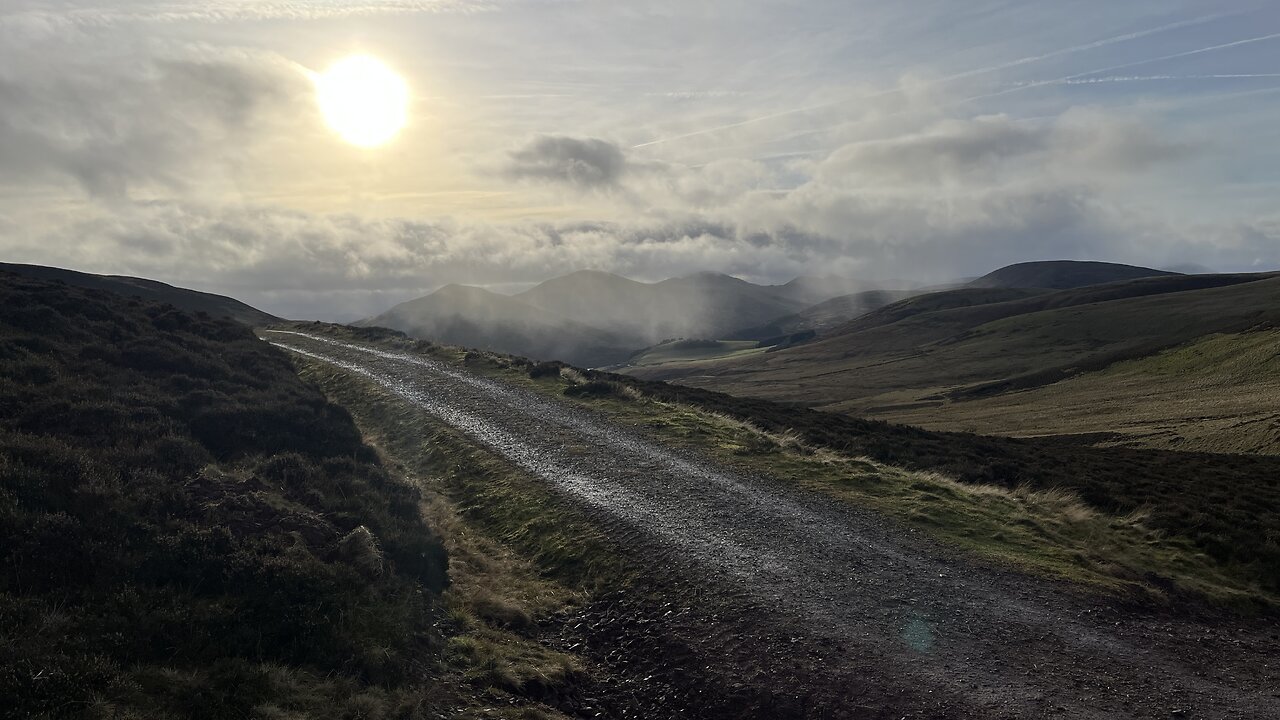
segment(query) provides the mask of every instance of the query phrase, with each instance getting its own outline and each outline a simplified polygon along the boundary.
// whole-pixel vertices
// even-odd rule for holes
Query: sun
[[[318,105],[329,126],[346,142],[362,147],[375,147],[388,143],[406,125],[409,95],[405,81],[385,64],[375,58],[364,55],[356,55],[337,61],[325,71],[314,76]]]

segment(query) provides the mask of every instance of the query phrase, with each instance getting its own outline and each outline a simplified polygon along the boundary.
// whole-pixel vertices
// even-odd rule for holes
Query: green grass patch
[[[1245,385],[1265,379],[1280,380],[1280,331],[1267,330],[1247,333],[1208,335],[1194,342],[1145,357],[1118,363],[1099,373],[1098,377],[1129,377],[1137,375],[1146,378],[1174,377],[1198,385],[1234,386]]]
[[[1186,540],[1149,526],[1142,511],[1118,516],[1092,509],[1069,490],[962,483],[938,473],[902,469],[864,458],[807,446],[797,433],[770,433],[739,419],[687,405],[644,399],[633,386],[626,388],[631,395],[567,393],[569,400],[609,414],[617,421],[645,430],[667,443],[712,456],[715,460],[746,472],[761,473],[860,506],[873,508],[978,557],[1125,597],[1158,602],[1193,597],[1216,605],[1249,611],[1277,606],[1277,595],[1251,579],[1249,573],[1217,562]],[[580,378],[560,376],[529,377],[522,364],[496,355],[486,366],[474,361],[471,367],[549,395],[562,397]]]
[[[626,364],[633,366],[648,366],[676,362],[694,362],[743,356],[765,352],[768,348],[762,348],[758,341],[702,340],[687,340],[683,339],[665,342],[647,349],[629,359]]]

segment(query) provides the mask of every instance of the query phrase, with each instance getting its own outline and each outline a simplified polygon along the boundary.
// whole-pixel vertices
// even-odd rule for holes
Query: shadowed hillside
[[[726,275],[703,273],[652,283],[643,283],[599,271],[581,271],[549,280],[516,296],[501,295],[481,288],[451,285],[424,297],[409,301],[355,325],[390,327],[430,341],[507,352],[545,360],[557,359],[585,366],[600,366],[620,363],[637,350],[674,338],[720,339],[743,327],[758,325],[791,314],[810,305],[800,298],[820,293],[825,284],[805,284],[786,290],[756,285]]]
[[[767,324],[739,330],[728,336],[728,340],[754,340],[770,343],[777,338],[786,338],[804,333],[816,335],[863,315],[912,295],[909,291],[870,290],[836,297],[816,304],[797,313],[775,319]]]
[[[6,717],[399,717],[421,703],[425,671],[439,654],[437,594],[446,583],[443,547],[420,517],[418,492],[387,474],[344,411],[298,378],[288,358],[241,325],[164,305],[0,272],[0,657],[0,692]]]
[[[624,338],[534,307],[518,299],[479,288],[457,285],[449,285],[427,296],[398,305],[385,313],[355,324],[359,326],[389,327],[435,342],[493,349],[502,352],[518,353],[541,359],[563,359],[588,366],[604,365],[618,362],[634,350]]]
[[[1067,261],[1063,260],[1020,263],[1001,268],[971,282],[968,286],[982,288],[1030,288],[1065,289],[1131,280],[1146,277],[1174,275],[1178,273],[1122,264],[1086,261]]]
[[[176,287],[153,280],[123,276],[97,275],[44,266],[0,263],[0,270],[43,280],[62,282],[72,286],[114,292],[122,295],[139,297],[153,302],[166,303],[186,312],[204,312],[214,317],[227,317],[250,326],[261,326],[280,321],[277,317],[261,311],[233,298]]]
[[[807,301],[732,277],[713,273],[700,273],[650,284],[637,282],[606,273],[585,271],[550,280],[516,297],[534,306],[568,319],[611,331],[635,342],[634,350],[666,339],[678,337],[710,339],[722,338],[740,328],[761,323],[799,310],[808,305]]]
[[[914,296],[874,308],[865,313],[832,327],[829,334],[840,334],[892,324],[909,317],[926,313],[1013,301],[1035,296],[1046,291],[1020,288],[960,288]]]
[[[873,283],[836,276],[799,276],[786,283],[767,287],[774,294],[792,301],[812,306],[840,296],[846,296],[874,290],[881,290],[887,285],[880,283]]]

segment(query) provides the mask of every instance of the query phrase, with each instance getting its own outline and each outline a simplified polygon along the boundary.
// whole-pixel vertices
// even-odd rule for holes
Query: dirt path
[[[638,535],[714,585],[742,591],[769,616],[718,619],[720,634],[763,623],[800,629],[797,645],[825,648],[818,655],[798,653],[830,682],[848,682],[843,709],[840,687],[830,688],[823,717],[1093,717],[1280,718],[1280,682],[1274,625],[1228,626],[1133,613],[1066,595],[1050,584],[971,565],[871,513],[730,471],[670,449],[595,414],[428,359],[296,333],[272,332],[267,337],[278,346],[370,379],[463,432],[583,506],[612,532]]]

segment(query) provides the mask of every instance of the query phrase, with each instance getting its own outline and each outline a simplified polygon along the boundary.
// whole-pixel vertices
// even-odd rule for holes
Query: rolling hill
[[[788,282],[780,285],[769,286],[765,287],[779,297],[812,306],[833,298],[873,290],[883,289],[884,285],[835,276],[799,276]]]
[[[780,338],[789,338],[803,334],[816,335],[870,312],[912,295],[909,291],[870,290],[835,297],[818,303],[797,313],[777,318],[763,325],[738,330],[728,336],[727,340],[754,340],[768,342]]]
[[[1045,291],[1015,288],[961,288],[913,296],[873,308],[831,328],[831,334],[840,334],[892,324],[909,317],[926,313],[1000,303],[1032,297]]]
[[[520,354],[539,359],[558,359],[586,366],[605,365],[622,361],[636,348],[623,337],[549,313],[513,297],[497,294],[481,288],[458,285],[448,285],[429,295],[395,306],[387,312],[355,324],[370,327],[387,327],[435,342]]]
[[[229,297],[176,287],[157,281],[125,276],[100,275],[44,266],[22,264],[0,263],[0,270],[35,279],[61,282],[71,286],[113,292],[121,295],[139,297],[148,301],[166,303],[186,312],[204,312],[213,317],[227,317],[250,326],[263,326],[278,322],[282,319],[269,314]]]
[[[686,363],[707,360],[714,360],[766,351],[768,348],[753,340],[702,340],[679,339],[665,341],[639,351],[628,358],[626,362],[618,366],[602,368],[608,370],[618,370],[630,366],[654,366],[669,363]]]
[[[722,338],[741,328],[762,323],[801,310],[809,304],[806,300],[722,274],[703,273],[651,283],[643,283],[602,272],[582,271],[547,281],[514,297],[533,306],[567,319],[602,329],[631,339],[635,349],[673,338]]]
[[[1115,263],[1084,261],[1065,261],[1042,261],[1021,263],[1003,267],[969,283],[969,287],[984,288],[1030,288],[1067,289],[1157,276],[1178,275],[1178,273]]]
[[[1280,413],[1274,399],[1280,396],[1280,330],[1259,330],[1250,332],[1211,334],[1159,353],[1120,362],[1100,370],[1078,374],[1055,383],[925,407],[905,408],[878,413],[884,418],[933,429],[960,428],[980,433],[1016,436],[1075,436],[1101,445],[1127,445],[1185,451],[1280,455]]]
[[[988,295],[992,290],[970,288],[907,299],[858,318],[807,344],[771,353],[686,364],[677,363],[628,369],[630,374],[769,399],[794,401],[831,410],[922,423],[941,429],[966,429],[966,405],[982,401],[996,417],[1000,403],[996,400],[1104,370],[1120,362],[1148,357],[1215,334],[1240,334],[1266,329],[1280,322],[1280,275],[1265,274],[1162,276],[1054,292],[1007,289]],[[1088,403],[1107,403],[1108,392],[1095,385],[1092,401],[1082,397],[1080,413],[1088,415]],[[997,429],[1014,435],[1028,428],[1009,421]],[[995,423],[979,426],[997,432]]]
[[[638,350],[676,338],[717,339],[730,335],[740,328],[761,324],[805,309],[809,303],[796,298],[816,291],[811,288],[791,293],[777,291],[777,286],[761,286],[722,274],[702,273],[647,284],[599,271],[579,271],[544,282],[515,296],[502,295],[480,288],[450,285],[424,297],[409,301],[355,325],[389,327],[431,341],[500,351],[545,360],[562,360],[586,367],[621,363]]]

